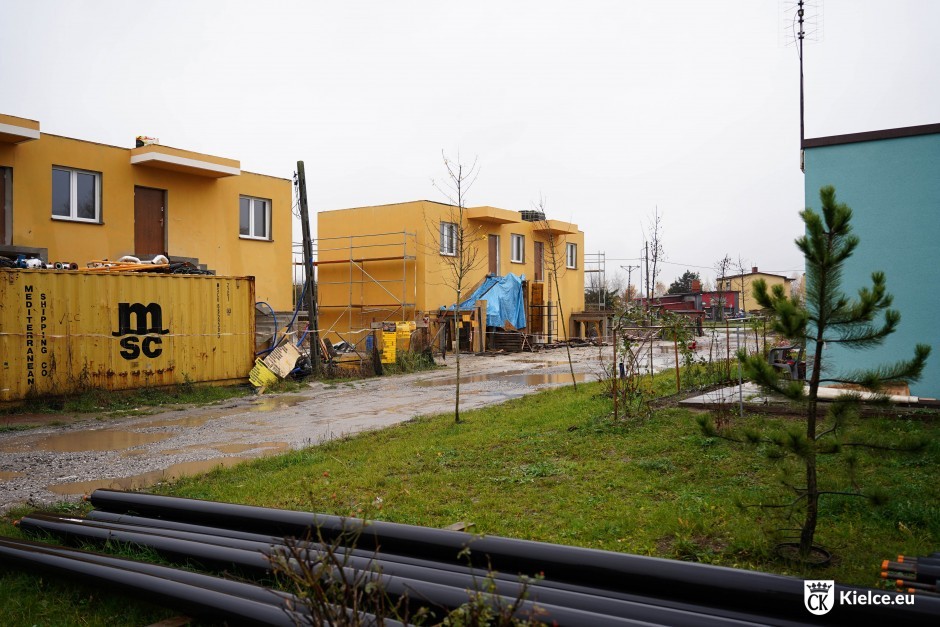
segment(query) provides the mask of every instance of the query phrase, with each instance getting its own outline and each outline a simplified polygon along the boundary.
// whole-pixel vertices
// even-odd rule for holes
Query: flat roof
[[[940,134],[940,123],[872,131],[807,139],[803,140],[803,148],[812,148],[870,141],[874,141],[932,134]]]

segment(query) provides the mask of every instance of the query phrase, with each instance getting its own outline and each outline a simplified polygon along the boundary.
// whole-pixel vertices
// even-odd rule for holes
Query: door
[[[539,282],[543,281],[543,242],[534,242],[534,281]]]
[[[135,218],[134,227],[135,239],[134,243],[136,256],[164,254],[167,250],[166,241],[166,190],[135,186],[134,211]]]
[[[488,258],[489,264],[488,273],[497,276],[500,274],[499,251],[499,235],[488,235]]]
[[[543,334],[543,284],[533,282],[531,286],[531,296],[529,302],[529,317],[527,321],[528,327],[528,331],[533,334]]]

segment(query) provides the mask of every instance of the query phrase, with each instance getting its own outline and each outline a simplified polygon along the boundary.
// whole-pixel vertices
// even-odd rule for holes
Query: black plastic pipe
[[[97,508],[277,535],[295,536],[301,538],[322,536],[326,542],[345,536],[353,539],[357,547],[406,554],[423,558],[460,563],[460,553],[469,547],[469,558],[476,567],[491,566],[494,570],[531,575],[542,572],[546,579],[635,594],[670,597],[678,601],[700,605],[717,605],[726,609],[799,621],[806,620],[802,580],[768,573],[492,536],[481,537],[466,533],[379,521],[365,521],[326,515],[164,496],[98,489],[89,498]],[[916,606],[841,606],[839,622],[849,616],[895,620],[902,614],[908,617],[940,615],[940,601],[930,603],[925,602]],[[837,585],[837,591],[853,589],[864,595],[868,590]]]
[[[274,604],[283,607],[298,606],[298,598],[294,595],[251,583],[237,581],[176,568],[66,547],[0,537],[0,544],[19,546],[60,556],[83,560],[104,566],[120,568],[167,579],[173,579],[183,583],[263,603]]]
[[[521,582],[492,579],[490,588],[482,575],[473,575],[466,567],[462,572],[438,569],[432,562],[424,561],[424,565],[406,564],[385,560],[382,554],[362,555],[362,551],[339,549],[335,553],[335,565],[343,565],[362,572],[380,572],[387,575],[432,582],[467,590],[477,590],[487,586],[488,591],[510,598],[523,596],[536,604],[549,604],[618,617],[652,621],[686,627],[755,624],[753,617],[723,615],[719,617],[709,615],[708,608],[684,609],[664,607],[651,604],[649,599],[620,600],[579,592],[540,587],[536,585],[525,586]],[[203,532],[184,531],[162,528],[147,528],[135,525],[34,514],[23,519],[28,527],[43,527],[45,522],[70,523],[83,527],[88,525],[120,531],[134,531],[263,553],[285,555],[284,539],[244,533],[245,536],[255,536],[259,540],[225,537]],[[327,558],[321,545],[297,547],[297,554],[291,555],[308,561],[321,563]]]
[[[15,565],[21,568],[75,578],[84,583],[117,588],[126,592],[145,594],[148,601],[168,606],[192,616],[215,620],[223,619],[231,624],[242,625],[282,625],[286,627],[304,623],[302,615],[294,614],[273,604],[256,601],[159,576],[98,563],[72,556],[58,555],[53,552],[39,549],[34,545],[2,538],[0,542],[0,564],[9,567]]]
[[[529,598],[616,615],[622,615],[604,605],[603,599],[615,599],[630,604],[651,605],[678,610],[677,621],[683,611],[697,616],[692,624],[702,624],[704,615],[725,618],[725,622],[736,621],[743,623],[761,619],[760,616],[727,610],[714,605],[704,606],[678,602],[670,599],[598,589],[574,584],[539,579],[528,582]],[[255,541],[275,545],[288,545],[286,538],[224,528],[96,510],[86,513],[86,520],[97,522],[127,525],[128,529],[139,528],[154,530],[160,529],[182,531],[234,539]],[[395,554],[334,546],[333,550],[339,555],[349,554],[367,559],[378,558],[385,573],[394,574],[385,564],[393,562],[471,575],[481,581],[488,576],[497,581],[520,582],[520,577],[501,572],[476,570],[466,565],[416,558]],[[589,597],[585,604],[565,603],[554,597],[543,595],[543,589],[558,590]],[[304,541],[292,541],[293,546],[308,547],[312,550],[323,549],[322,543],[308,543]],[[782,627],[802,625],[806,623],[776,619],[774,623]],[[641,616],[626,614],[634,619]]]
[[[207,565],[234,567],[267,575],[271,572],[271,562],[267,556],[257,551],[215,545],[197,541],[172,538],[144,532],[114,529],[48,516],[35,515],[23,517],[20,521],[20,528],[27,533],[50,533],[68,541],[87,540],[122,542],[151,548],[170,559],[182,561],[195,560]],[[470,597],[465,589],[439,583],[383,574],[373,574],[369,579],[379,584],[386,593],[395,598],[407,597],[412,611],[427,606],[441,620],[447,612],[467,603]],[[551,624],[577,626],[586,625],[609,626],[650,624],[645,621],[622,618],[539,602],[522,601],[519,605],[521,615],[532,615]],[[355,581],[362,572],[352,568],[339,566],[326,569],[336,578],[342,577],[346,581]],[[492,606],[510,607],[517,599],[483,592],[483,600]]]

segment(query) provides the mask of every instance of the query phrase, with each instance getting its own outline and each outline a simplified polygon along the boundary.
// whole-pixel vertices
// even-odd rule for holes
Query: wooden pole
[[[677,337],[678,333],[678,329],[674,329],[674,341],[675,363],[677,393],[681,393],[680,370],[679,365],[678,346],[678,342]]]
[[[308,316],[308,323],[312,336],[310,343],[310,353],[314,374],[319,376],[321,368],[321,361],[319,341],[318,318],[316,309],[317,297],[317,288],[313,270],[312,245],[305,177],[304,161],[298,161],[298,182],[303,244],[304,270]]]
[[[614,332],[613,343],[613,374],[614,378],[613,387],[613,397],[614,419],[618,420],[618,385],[619,373],[617,359],[617,343],[618,329],[615,325]]]

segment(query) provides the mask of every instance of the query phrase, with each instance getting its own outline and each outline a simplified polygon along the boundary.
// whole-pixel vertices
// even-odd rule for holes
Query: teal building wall
[[[860,287],[870,285],[872,271],[885,271],[888,292],[894,296],[894,307],[902,313],[898,330],[878,348],[857,351],[829,345],[824,356],[829,372],[872,366],[913,357],[915,343],[927,343],[934,348],[920,383],[911,383],[911,394],[940,399],[940,229],[940,124],[807,140],[804,144],[805,205],[820,213],[819,189],[827,184],[835,187],[837,199],[853,209],[852,227],[861,242],[846,267],[841,284],[848,294],[855,295]]]

